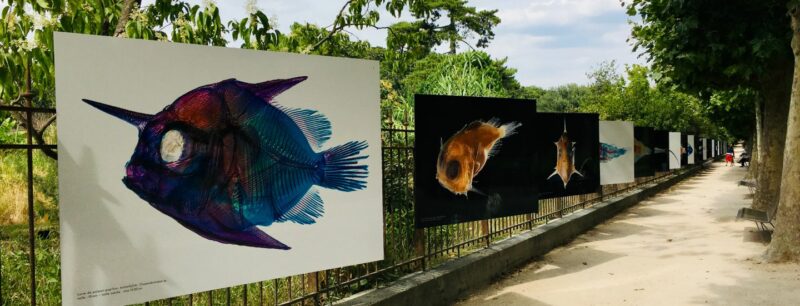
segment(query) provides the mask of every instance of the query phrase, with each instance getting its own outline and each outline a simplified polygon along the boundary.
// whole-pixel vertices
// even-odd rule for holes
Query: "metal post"
[[[32,134],[34,130],[32,117],[31,102],[32,98],[30,68],[31,63],[29,59],[26,69],[26,91],[24,94],[27,110],[26,109],[27,131],[27,176],[28,184],[27,188],[28,220],[29,246],[31,302],[30,305],[36,305],[36,276],[35,237],[34,220],[35,218],[33,186],[33,161]]]
[[[264,305],[264,300],[263,285],[263,281],[262,281],[258,283],[259,285],[259,305]]]
[[[414,232],[414,236],[412,238],[412,243],[414,246],[414,256],[422,256],[422,271],[426,270],[426,255],[425,240],[425,236],[424,229],[417,228]]]
[[[314,304],[316,305],[320,305],[320,299],[319,295],[320,295],[319,289],[320,291],[319,275],[319,271],[318,271],[314,273],[315,290],[314,295]]]
[[[603,189],[604,190],[603,186],[600,186],[599,191],[599,196],[600,202],[603,202],[604,200],[604,193]]]
[[[2,266],[2,248],[0,244],[0,305],[4,305],[3,301],[2,288]]]
[[[278,279],[274,279],[273,281],[274,289],[274,305],[278,305],[279,298],[278,295],[279,293],[278,288],[279,282],[278,284]]]
[[[489,220],[481,220],[481,233],[484,235],[486,248],[490,248],[490,231]]]

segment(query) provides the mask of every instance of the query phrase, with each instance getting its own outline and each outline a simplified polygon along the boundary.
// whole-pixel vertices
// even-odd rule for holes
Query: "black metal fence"
[[[366,289],[381,287],[402,276],[413,272],[430,269],[441,263],[490,246],[493,242],[531,229],[550,220],[592,205],[602,200],[669,177],[673,173],[660,173],[653,177],[637,179],[635,183],[603,186],[599,193],[550,199],[539,201],[539,214],[528,214],[419,229],[414,229],[413,185],[413,153],[414,131],[407,129],[382,129],[383,180],[384,196],[383,200],[385,260],[316,272],[150,302],[145,305],[316,305],[330,303]],[[42,235],[37,229],[34,202],[34,151],[39,150],[55,150],[55,144],[34,143],[32,135],[41,134],[30,124],[26,124],[27,139],[25,144],[0,144],[0,153],[25,151],[27,155],[27,236],[28,281],[10,278],[4,274],[0,275],[0,305],[38,304],[47,305],[60,300],[60,296],[37,297],[37,285],[60,282],[60,276],[44,275],[37,268],[37,239],[58,239],[58,235]],[[22,112],[30,123],[35,113],[54,113],[55,109],[31,107],[28,101],[25,106],[0,106],[0,111]],[[3,271],[4,260],[9,260],[5,250],[0,249],[0,273]],[[56,257],[45,268],[58,271],[59,262]],[[46,295],[59,295],[61,290],[47,290]],[[8,233],[0,233],[0,239],[8,239]],[[57,231],[57,226],[47,230]]]

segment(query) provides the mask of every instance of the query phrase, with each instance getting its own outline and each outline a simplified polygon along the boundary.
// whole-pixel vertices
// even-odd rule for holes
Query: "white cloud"
[[[501,9],[498,13],[504,24],[511,26],[560,25],[565,25],[580,22],[585,18],[600,15],[620,9],[620,4],[619,0],[537,0],[528,2],[527,6],[520,6],[513,9]]]
[[[550,44],[558,39],[550,37],[544,41],[535,36],[527,37],[523,34],[508,35],[498,36],[490,46],[487,51],[495,57],[508,57],[507,65],[518,70],[516,77],[524,85],[535,85],[546,88],[569,83],[585,84],[589,81],[585,74],[602,61],[615,60],[621,70],[625,64],[643,64],[643,60],[637,59],[635,54],[630,51],[630,47],[623,40],[606,43],[558,47],[552,47]],[[620,34],[608,34],[609,38]]]

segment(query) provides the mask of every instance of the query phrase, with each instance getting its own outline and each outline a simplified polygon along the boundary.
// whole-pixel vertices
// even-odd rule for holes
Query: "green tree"
[[[577,112],[580,108],[581,104],[585,104],[591,93],[590,89],[586,86],[571,83],[569,84],[557,86],[543,91],[537,99],[537,112]]]
[[[762,147],[757,150],[760,154],[757,178],[759,187],[754,200],[753,207],[765,210],[778,200],[786,129],[786,118],[791,87],[793,60],[789,42],[791,35],[785,1],[775,0],[751,1],[745,0],[677,1],[631,0],[627,6],[629,15],[639,15],[642,21],[634,26],[632,32],[635,41],[634,50],[642,49],[646,54],[654,70],[660,75],[662,80],[679,86],[686,91],[702,93],[705,97],[715,90],[734,90],[743,86],[757,91],[763,104],[763,110],[755,112],[757,116],[763,116],[763,127],[757,125],[759,141]]]
[[[791,43],[794,59],[793,82],[790,105],[788,113],[787,130],[784,155],[780,194],[778,199],[779,203],[777,214],[777,225],[766,254],[767,259],[771,261],[800,260],[800,187],[800,160],[797,155],[800,150],[800,12],[800,1],[792,0],[787,2],[791,18],[792,38]]]
[[[590,93],[580,105],[580,111],[599,113],[602,120],[621,120],[632,121],[638,126],[646,126],[664,130],[677,131],[697,135],[704,133],[710,136],[719,136],[721,131],[711,125],[706,113],[702,109],[701,101],[698,97],[681,92],[671,86],[656,82],[651,77],[651,73],[647,67],[639,65],[626,66],[626,76],[619,75],[613,62],[606,62],[599,65],[595,70],[588,74],[592,82],[589,86]]]
[[[417,47],[408,43],[419,44],[428,50],[445,42],[449,43],[450,53],[455,54],[458,41],[466,43],[465,39],[477,34],[477,46],[482,48],[488,46],[489,41],[494,38],[493,28],[500,23],[500,19],[496,15],[496,10],[488,10],[479,11],[474,7],[467,6],[467,0],[347,0],[334,19],[328,36],[324,37],[311,47],[312,51],[325,43],[332,37],[350,27],[361,29],[366,28],[389,29],[389,36],[409,36],[396,38],[394,49],[413,49]],[[402,23],[393,28],[378,25],[380,18],[379,9],[384,8],[391,16],[399,17],[406,8],[418,21],[409,23]],[[439,23],[443,16],[447,16],[447,24]]]
[[[516,97],[523,89],[514,77],[516,70],[506,67],[506,60],[493,60],[486,52],[472,51],[454,55],[446,54],[432,54],[416,63],[416,69],[410,73],[401,81],[402,89],[406,101],[413,101],[413,95],[417,93],[426,94],[497,97]]]
[[[800,192],[797,187],[800,183],[800,160],[796,157],[800,146],[800,68],[800,0],[733,1],[671,1],[633,0],[628,6],[629,14],[642,16],[642,23],[634,27],[633,34],[637,41],[636,46],[644,48],[649,54],[655,67],[677,84],[700,91],[716,90],[732,90],[744,87],[754,90],[758,93],[755,103],[758,166],[756,176],[759,187],[752,206],[766,211],[773,204],[778,203],[776,228],[766,254],[769,261],[800,260]]]
[[[456,54],[458,42],[469,44],[465,39],[473,35],[478,35],[476,46],[482,48],[488,46],[489,41],[494,38],[493,28],[500,23],[500,18],[496,16],[497,10],[485,10],[479,11],[474,7],[467,6],[467,0],[437,0],[435,1],[424,1],[412,11],[415,17],[422,19],[419,29],[429,33],[429,37],[433,37],[436,46],[447,41],[449,54]],[[441,18],[447,16],[447,22],[439,25]]]

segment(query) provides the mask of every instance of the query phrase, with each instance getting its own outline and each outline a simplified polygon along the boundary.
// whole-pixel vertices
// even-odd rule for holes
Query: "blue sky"
[[[522,84],[549,87],[570,83],[584,84],[588,82],[586,74],[603,61],[616,60],[621,72],[625,64],[645,64],[644,59],[637,58],[626,39],[631,35],[627,16],[619,0],[470,0],[469,4],[480,9],[499,9],[498,16],[503,20],[495,31],[496,36],[486,51],[496,58],[507,57],[509,66],[518,70],[517,77]],[[330,24],[345,0],[259,0],[255,5],[269,16],[276,18],[280,30],[287,31],[292,22],[305,22],[326,26]],[[247,0],[221,0],[216,2],[224,20],[243,18],[246,14]],[[351,31],[357,38],[370,41],[374,45],[385,45],[386,31],[371,30]],[[380,25],[387,25],[397,20],[384,13]],[[202,3],[202,0],[190,0],[191,3]],[[154,2],[145,0],[143,5]],[[407,14],[400,19],[409,19]]]

